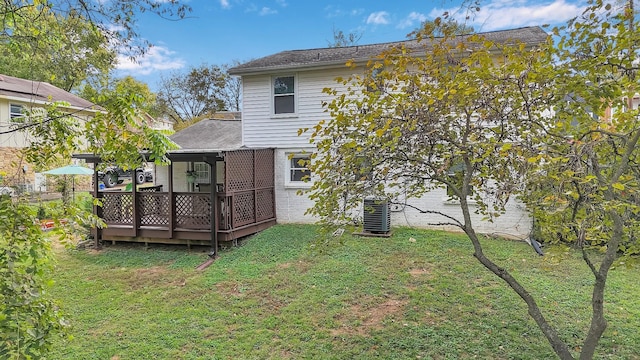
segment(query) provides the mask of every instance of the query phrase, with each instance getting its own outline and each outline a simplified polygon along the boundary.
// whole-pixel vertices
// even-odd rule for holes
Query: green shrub
[[[52,345],[53,336],[65,329],[65,322],[53,301],[48,297],[48,290],[52,284],[53,256],[49,241],[45,238],[34,216],[34,212],[27,206],[3,197],[0,201],[0,359],[35,359],[44,357]]]

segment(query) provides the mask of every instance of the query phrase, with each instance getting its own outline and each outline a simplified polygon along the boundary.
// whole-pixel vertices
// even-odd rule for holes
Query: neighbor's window
[[[202,162],[195,162],[193,165],[193,169],[196,173],[196,178],[195,182],[198,183],[202,184],[206,184],[210,183],[209,172],[210,174],[210,168],[209,164]]]
[[[296,154],[292,156],[290,155],[289,164],[289,182],[301,184],[302,183],[309,180],[312,172],[308,169],[308,165],[310,160],[310,156],[308,155]]]
[[[12,122],[24,122],[24,118],[25,116],[23,112],[23,106],[18,104],[10,104],[10,118]]]
[[[274,110],[274,114],[291,114],[295,113],[295,80],[294,76],[282,76],[273,78]]]

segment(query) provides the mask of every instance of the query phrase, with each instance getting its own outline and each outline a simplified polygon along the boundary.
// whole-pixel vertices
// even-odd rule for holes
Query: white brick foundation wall
[[[304,189],[304,187],[285,187],[285,179],[288,174],[288,153],[299,153],[304,149],[275,149],[275,176],[276,208],[277,222],[282,223],[314,223],[316,219],[304,213],[314,203],[305,195],[297,195],[298,190]],[[472,214],[472,221],[477,232],[487,234],[493,234],[505,237],[520,238],[525,236],[529,233],[531,226],[531,221],[523,205],[511,200],[508,204],[506,213],[497,218],[492,222],[483,220],[484,215]],[[460,231],[460,228],[442,226],[434,227],[429,224],[447,222],[444,217],[432,214],[422,214],[418,211],[408,206],[393,206],[391,214],[392,226],[406,226],[424,228],[433,228]],[[422,209],[438,211],[462,220],[460,205],[446,200],[446,192],[443,188],[431,192],[419,199],[408,199],[406,203]],[[405,199],[398,199],[398,202],[405,202]],[[314,149],[306,149],[308,153]]]

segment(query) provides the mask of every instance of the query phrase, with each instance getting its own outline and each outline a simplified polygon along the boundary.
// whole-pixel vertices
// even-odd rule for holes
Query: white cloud
[[[226,8],[224,9],[230,8],[230,5],[229,0],[220,0],[220,4],[222,8]]]
[[[538,3],[521,0],[517,1],[501,0],[495,0],[481,5],[479,13],[471,14],[470,20],[465,20],[467,13],[458,8],[446,9],[435,9],[430,12],[429,17],[434,18],[440,16],[446,11],[454,18],[460,22],[464,22],[474,27],[475,31],[488,31],[500,29],[513,28],[546,24],[554,24],[564,22],[569,19],[578,15],[584,10],[584,5],[579,3],[569,3],[564,0],[554,0],[550,2]]]
[[[276,0],[276,3],[282,7],[286,7],[288,5],[286,1],[287,0]]]
[[[277,12],[277,10],[272,9],[268,7],[264,7],[259,11],[259,15],[261,16],[265,16],[267,15],[276,14]]]
[[[342,16],[344,13],[342,9],[334,7],[333,5],[329,5],[324,8],[324,9],[327,18],[333,18]]]
[[[367,24],[384,25],[388,24],[389,22],[387,18],[390,15],[385,11],[378,11],[380,12],[375,12],[370,14],[367,19],[366,22]]]
[[[358,16],[364,13],[364,9],[360,8],[357,8],[349,10],[343,10],[342,8],[334,6],[335,5],[329,5],[324,8],[324,10],[327,18],[333,18],[347,16]]]
[[[118,69],[131,74],[140,75],[148,75],[156,71],[180,69],[184,67],[186,63],[183,59],[174,56],[176,53],[163,46],[153,46],[143,55],[137,58],[133,61],[128,57],[124,55],[119,55],[117,61],[118,61],[117,68]]]
[[[423,22],[427,20],[427,16],[421,13],[415,12],[411,12],[407,17],[401,20],[401,21],[397,26],[398,28],[403,29],[410,27],[415,27]]]

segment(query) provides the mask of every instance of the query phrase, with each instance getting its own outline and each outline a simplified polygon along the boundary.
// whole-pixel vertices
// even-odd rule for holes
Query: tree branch
[[[464,225],[458,220],[455,218],[451,216],[438,211],[430,210],[424,210],[413,205],[409,204],[405,202],[404,203],[396,202],[389,202],[392,204],[396,204],[405,206],[413,209],[418,211],[419,213],[424,214],[435,214],[446,218],[452,221],[453,221],[453,223],[449,223],[429,224],[432,225],[451,225],[464,229]]]

